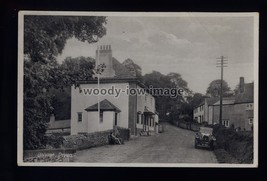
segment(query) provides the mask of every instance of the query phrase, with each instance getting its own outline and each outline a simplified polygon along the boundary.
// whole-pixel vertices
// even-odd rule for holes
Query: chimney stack
[[[101,73],[100,77],[103,78],[108,78],[113,77],[115,76],[115,72],[113,68],[112,54],[111,45],[100,45],[100,48],[97,48],[96,53],[96,62],[98,59],[99,63],[100,64],[104,64],[106,67],[102,73]],[[96,65],[97,67],[97,64]]]
[[[243,93],[244,91],[244,77],[240,77],[240,81],[239,88],[240,93]]]

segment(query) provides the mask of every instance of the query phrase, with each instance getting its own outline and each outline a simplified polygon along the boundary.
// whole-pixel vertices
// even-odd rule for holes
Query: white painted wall
[[[204,119],[204,112],[205,108],[204,107],[206,106],[203,105],[203,110],[199,108],[202,106],[202,105],[194,109],[194,112],[193,114],[194,120],[196,116],[197,118],[197,120],[200,124],[200,117],[198,116],[203,116],[203,119]],[[196,109],[198,111],[195,112]],[[202,120],[203,123],[204,120]]]
[[[89,119],[96,119],[94,118],[98,115],[90,114],[88,112],[84,110],[90,106],[96,104],[98,101],[97,96],[89,95],[91,96],[85,96],[84,93],[80,93],[78,88],[75,89],[72,85],[71,92],[71,134],[73,135],[78,133],[79,132],[90,132],[93,130],[97,130],[96,125],[93,124],[89,126],[88,122],[88,118],[89,114],[92,117]],[[116,97],[107,95],[103,96],[99,96],[99,101],[106,99],[109,101],[121,110],[121,111],[118,115],[118,126],[126,128],[128,128],[128,119],[129,113],[128,115],[129,109],[129,96],[125,94],[127,93],[122,93],[117,99]],[[128,83],[102,83],[104,84],[100,84],[99,88],[107,88],[105,89],[111,88],[112,85],[123,90],[126,90],[126,86],[130,86],[129,85]],[[82,84],[80,85],[81,89],[86,88],[97,88],[97,84]],[[82,122],[78,122],[78,112],[82,112]],[[107,126],[105,125],[104,125],[103,129]],[[102,126],[101,128],[98,129],[102,129]]]
[[[208,106],[208,111],[209,109],[208,114],[208,124],[214,124],[215,122],[213,119],[213,106]]]
[[[144,95],[137,95],[137,112],[139,111],[143,113],[145,105],[146,107],[147,105],[147,107],[151,112],[155,112],[155,98],[151,95],[147,93],[146,92],[146,96]],[[141,87],[137,85],[137,88],[140,89]]]

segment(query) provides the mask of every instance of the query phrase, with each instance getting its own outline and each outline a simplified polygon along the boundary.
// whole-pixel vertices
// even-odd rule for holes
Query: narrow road
[[[107,145],[103,146],[80,151],[76,152],[75,162],[108,163],[217,163],[216,158],[212,151],[207,150],[203,149],[194,149],[194,132],[182,129],[169,124],[165,124],[165,129],[163,133],[152,135],[154,136],[143,136],[135,138],[127,142],[123,145]]]

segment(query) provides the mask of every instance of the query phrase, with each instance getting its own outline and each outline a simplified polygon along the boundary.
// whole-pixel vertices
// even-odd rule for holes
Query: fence
[[[181,128],[190,130],[194,131],[198,131],[201,126],[200,124],[191,122],[178,121],[176,124],[176,126],[180,127]]]

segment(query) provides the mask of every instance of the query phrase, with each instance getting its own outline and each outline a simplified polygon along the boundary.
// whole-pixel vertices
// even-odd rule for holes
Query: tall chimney
[[[106,66],[104,70],[100,75],[101,79],[102,78],[114,77],[115,76],[115,72],[113,68],[112,54],[111,45],[101,45],[99,50],[98,48],[96,51],[96,65],[97,67],[97,62],[99,58],[99,64],[105,64],[105,66]]]
[[[244,91],[244,77],[240,77],[240,81],[239,88],[240,93],[243,93]]]

